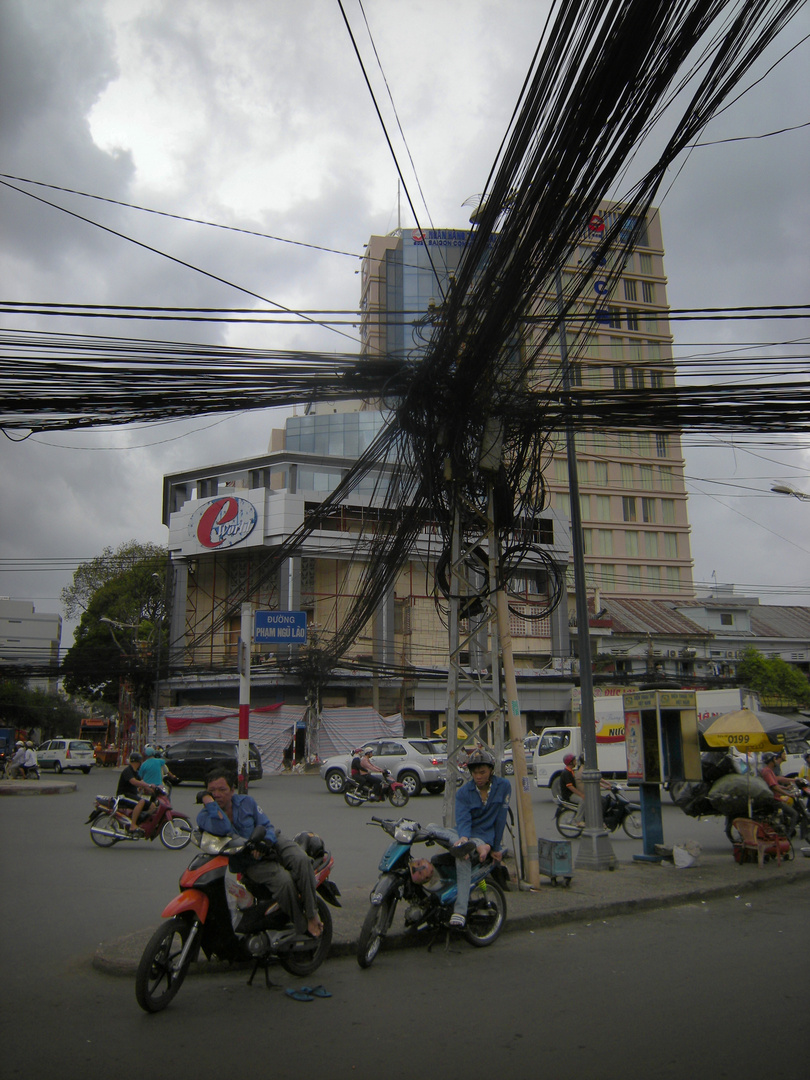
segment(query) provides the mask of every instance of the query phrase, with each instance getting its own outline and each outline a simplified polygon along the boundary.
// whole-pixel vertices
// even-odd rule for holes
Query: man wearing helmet
[[[25,762],[26,751],[25,742],[18,740],[15,745],[15,752],[8,766],[8,774],[10,778],[17,778],[25,776],[24,762]]]
[[[450,850],[456,857],[457,896],[449,925],[460,928],[465,927],[472,871],[470,854],[474,849],[480,862],[490,857],[499,863],[503,857],[501,845],[511,794],[511,785],[508,780],[495,775],[495,761],[490,752],[484,749],[476,749],[470,755],[466,763],[472,779],[457,790],[455,803],[456,815],[456,830],[430,824],[428,828],[432,835],[452,845]]]

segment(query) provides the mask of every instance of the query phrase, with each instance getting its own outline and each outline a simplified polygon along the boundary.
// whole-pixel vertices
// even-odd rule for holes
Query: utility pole
[[[574,579],[581,695],[581,715],[582,743],[585,761],[582,777],[585,789],[585,826],[576,860],[577,868],[600,870],[615,868],[616,858],[603,823],[600,788],[601,773],[598,768],[593,692],[592,666],[584,557],[584,545],[579,492],[575,437],[569,409],[569,417],[566,421],[566,441],[574,567]],[[570,377],[561,272],[558,268],[556,275],[556,290],[558,306],[562,380],[563,392],[567,397],[570,392]]]
[[[249,776],[249,737],[251,646],[253,634],[253,604],[244,602],[241,606],[240,636],[238,647],[239,692],[238,749],[237,757],[238,765],[238,792],[243,795],[247,792]]]

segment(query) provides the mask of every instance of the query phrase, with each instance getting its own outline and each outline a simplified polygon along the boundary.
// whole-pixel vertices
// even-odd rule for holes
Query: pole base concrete
[[[597,870],[598,871],[615,869],[617,861],[607,833],[603,830],[593,830],[586,828],[581,835],[580,842],[575,861],[575,869]]]

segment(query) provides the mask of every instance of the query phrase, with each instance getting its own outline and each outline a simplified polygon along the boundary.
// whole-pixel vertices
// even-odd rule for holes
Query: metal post
[[[574,428],[569,414],[565,427],[570,500],[577,634],[580,674],[582,743],[585,761],[582,777],[585,789],[585,826],[576,859],[577,868],[599,870],[614,869],[616,858],[603,823],[600,790],[601,773],[598,768],[593,692],[592,666],[584,557],[584,546],[579,491]],[[562,381],[563,392],[567,395],[570,390],[570,379],[561,272],[558,268],[556,275],[556,290],[558,306]]]
[[[240,638],[238,647],[239,687],[239,727],[238,750],[238,791],[242,794],[247,792],[249,776],[249,732],[251,644],[253,633],[253,604],[243,603],[241,607]]]

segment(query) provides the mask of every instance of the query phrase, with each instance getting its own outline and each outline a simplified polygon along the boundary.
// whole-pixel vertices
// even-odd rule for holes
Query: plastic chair
[[[781,865],[782,857],[781,842],[783,838],[769,828],[754,820],[743,818],[738,818],[733,821],[732,826],[739,834],[744,851],[756,851],[758,864],[761,868],[764,864],[766,855],[776,855],[777,864]]]

